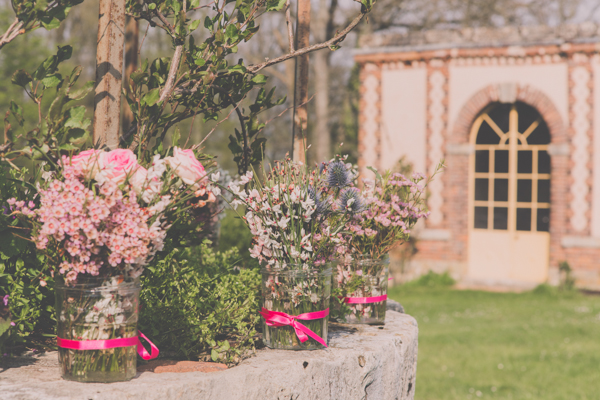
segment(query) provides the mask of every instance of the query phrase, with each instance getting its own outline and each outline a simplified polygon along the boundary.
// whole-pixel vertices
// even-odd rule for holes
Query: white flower
[[[160,155],[158,154],[154,156],[153,160],[152,165],[148,170],[148,179],[152,179],[156,178],[160,179],[165,171],[166,171],[166,165],[165,160],[160,159]]]
[[[312,207],[316,204],[315,203],[309,196],[307,196],[305,201],[303,201],[302,200],[301,205],[304,210],[308,210],[313,208]]]
[[[255,245],[250,249],[250,253],[251,257],[256,258],[258,258],[261,254],[261,247],[257,245]]]
[[[238,185],[233,184],[229,186],[231,190],[235,196],[245,200],[248,196],[246,192],[239,187]]]
[[[210,190],[215,196],[219,196],[221,193],[221,189],[219,187],[215,186],[210,189]]]
[[[137,195],[141,195],[147,179],[147,170],[139,165],[133,174],[129,179],[129,182],[132,186]]]
[[[235,199],[231,202],[231,206],[234,210],[237,209],[238,206],[243,204],[243,202],[237,199]]]
[[[251,181],[253,177],[253,172],[251,171],[247,171],[245,175],[243,175],[240,179],[241,184],[245,185]]]
[[[275,214],[280,214],[281,212],[281,208],[280,204],[278,204],[274,206],[273,205],[272,209]]]
[[[290,254],[292,258],[298,258],[300,256],[300,252],[293,247],[290,250]]]
[[[216,171],[218,172],[211,174],[210,179],[211,177],[211,181],[216,182],[218,182],[220,179],[220,171]]]
[[[154,205],[150,207],[149,206],[149,210],[152,214],[153,215],[162,213],[169,204],[170,202],[170,195],[166,195],[161,197],[161,200]]]
[[[281,218],[280,222],[279,220],[278,222],[278,226],[283,229],[285,229],[287,227],[288,223],[290,220],[290,218]]]
[[[47,182],[53,177],[54,173],[53,171],[44,171],[41,176],[43,180]]]

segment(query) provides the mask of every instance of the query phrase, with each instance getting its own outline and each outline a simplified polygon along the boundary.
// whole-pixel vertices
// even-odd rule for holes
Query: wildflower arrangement
[[[28,202],[11,199],[7,202],[15,215],[31,224],[31,237],[39,251],[44,252],[50,265],[52,275],[58,274],[56,291],[57,331],[58,338],[70,340],[104,340],[136,337],[139,282],[144,267],[165,245],[169,229],[181,220],[195,220],[197,211],[217,199],[209,186],[207,171],[191,150],[183,150],[175,147],[171,156],[162,158],[158,154],[145,166],[141,165],[132,151],[119,148],[112,151],[88,150],[71,157],[64,156],[53,172],[44,172],[45,184],[41,185],[35,198]],[[65,379],[103,381],[130,379],[135,373],[135,346],[113,348],[106,350],[73,350],[59,347],[59,358]]]
[[[270,172],[263,171],[266,179],[261,183],[250,170],[236,182],[228,185],[233,197],[231,204],[235,209],[242,204],[247,212],[242,217],[255,237],[249,253],[267,268],[300,268],[304,270],[315,267],[322,268],[333,259],[344,229],[351,217],[362,211],[364,202],[358,189],[354,187],[356,176],[350,165],[344,164],[345,157],[338,156],[334,161],[322,165],[320,169],[310,169],[305,165],[293,162],[288,158],[283,161],[277,161]],[[241,188],[251,185],[250,189]]]
[[[334,317],[347,322],[379,323],[383,321],[385,312],[388,275],[387,270],[388,261],[387,253],[408,239],[412,229],[419,219],[429,217],[423,196],[426,186],[444,165],[440,164],[433,175],[427,180],[423,174],[413,173],[410,179],[399,173],[387,171],[382,175],[376,169],[371,169],[376,175],[376,180],[365,180],[362,195],[365,207],[362,212],[354,214],[351,220],[346,224],[340,261],[337,265],[337,272],[335,278],[335,290],[337,305]]]
[[[331,290],[331,270],[328,263],[336,257],[337,248],[343,239],[344,229],[354,215],[362,211],[364,202],[358,189],[354,187],[356,176],[350,165],[345,164],[345,157],[337,156],[334,160],[317,168],[310,169],[304,164],[292,162],[289,158],[276,162],[269,172],[263,171],[264,182],[257,179],[250,171],[228,187],[233,195],[232,207],[236,208],[241,205],[245,207],[245,215],[239,215],[246,223],[254,236],[250,253],[263,267],[263,280],[262,287],[264,327],[263,338],[269,347],[303,349],[320,347],[323,343],[297,335],[294,327],[269,319],[273,312],[279,312],[289,316],[310,315],[328,310]],[[306,322],[305,326],[319,338],[327,338],[327,315]]]

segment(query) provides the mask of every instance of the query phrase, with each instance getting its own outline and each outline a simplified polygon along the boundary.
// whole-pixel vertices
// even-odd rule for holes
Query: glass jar
[[[359,256],[350,261],[341,261],[337,263],[337,270],[333,280],[334,292],[337,297],[332,312],[332,318],[339,322],[351,324],[360,324],[383,325],[385,321],[387,299],[389,258],[386,254],[382,259],[372,259],[365,256]]]
[[[289,265],[284,268],[266,268],[261,270],[262,276],[261,294],[263,311],[284,313],[288,316],[298,316],[302,314],[315,313],[320,318],[308,315],[310,319],[300,318],[295,320],[310,330],[325,343],[327,342],[332,269],[328,266],[325,270],[319,269],[313,269],[303,270],[301,266]],[[266,346],[273,349],[302,350],[311,350],[325,348],[323,344],[308,335],[308,340],[301,342],[293,326],[289,325],[277,326],[267,324],[267,319],[263,316],[263,341]]]
[[[139,279],[118,277],[100,278],[79,274],[76,283],[56,282],[56,293],[57,338],[80,341],[89,340],[104,340],[137,337],[137,330],[140,284]],[[63,379],[84,382],[113,382],[131,380],[136,374],[136,345],[99,350],[78,350],[59,347],[59,364]]]

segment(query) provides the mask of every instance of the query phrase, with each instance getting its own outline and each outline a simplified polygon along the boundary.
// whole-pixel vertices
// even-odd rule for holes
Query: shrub
[[[17,352],[24,347],[39,346],[53,336],[55,324],[54,313],[54,281],[46,267],[43,256],[37,254],[35,246],[32,242],[20,238],[19,236],[27,236],[28,231],[19,226],[19,221],[10,216],[10,210],[6,205],[6,200],[12,197],[19,198],[23,196],[20,186],[17,182],[24,182],[26,170],[19,172],[0,167],[0,201],[4,207],[0,209],[0,299],[7,295],[11,322],[15,325],[7,324],[0,334],[0,354]],[[8,320],[5,315],[4,321]]]
[[[243,268],[236,271],[236,265],[241,260],[236,248],[223,252],[214,251],[210,246],[211,242],[207,240],[198,247],[181,250],[174,250],[157,262],[155,266],[149,266],[143,277],[141,297],[140,328],[159,348],[164,355],[170,358],[201,359],[209,359],[230,364],[236,364],[253,352],[257,334],[256,327],[259,319],[258,310],[258,295],[260,276],[256,270]]]
[[[418,278],[403,285],[403,286],[408,287],[425,287],[429,288],[436,287],[448,287],[453,285],[457,282],[453,279],[447,271],[441,274],[431,271],[427,272],[429,273],[423,275]]]

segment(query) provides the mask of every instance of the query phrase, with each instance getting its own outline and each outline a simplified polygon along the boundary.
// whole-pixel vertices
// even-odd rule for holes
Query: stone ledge
[[[429,241],[450,241],[452,236],[450,230],[444,229],[423,229],[415,235],[418,240]]]
[[[562,247],[567,248],[600,248],[600,238],[584,236],[564,236],[561,241]]]
[[[107,384],[88,384],[64,381],[59,377],[57,355],[53,352],[32,359],[28,365],[0,371],[0,397],[5,400],[60,399],[110,400],[119,399],[169,400],[174,399],[257,400],[352,399],[413,399],[415,390],[418,338],[418,328],[415,318],[389,310],[385,327],[330,324],[329,350],[303,351],[259,350],[257,355],[228,370],[213,372],[160,373],[141,372],[132,381]]]

